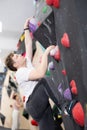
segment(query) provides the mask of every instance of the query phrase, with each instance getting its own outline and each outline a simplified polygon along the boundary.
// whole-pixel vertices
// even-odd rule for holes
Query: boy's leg
[[[49,106],[46,111],[45,111],[43,116],[39,123],[39,126],[40,130],[55,130],[55,126],[52,112],[51,106],[49,104]]]
[[[48,96],[52,99],[54,103],[58,106],[63,104],[65,100],[64,99],[58,91],[57,86],[55,86],[55,85],[51,78],[47,77],[42,79],[41,80],[41,81],[44,86],[46,92]]]
[[[41,82],[37,84],[36,87],[31,95],[28,100],[26,104],[26,107],[27,111],[33,118],[34,119],[38,122],[40,121],[44,114],[44,113],[48,107],[49,105],[49,98],[45,91],[44,86]]]
[[[52,129],[52,130],[54,130],[54,125],[53,116],[51,112],[52,112],[50,107],[49,104],[49,96],[57,105],[61,102],[59,102],[61,98],[59,96],[61,95],[58,95],[57,88],[55,88],[54,84],[50,82],[50,85],[48,85],[47,81],[45,79],[41,79],[39,83],[36,86],[36,87],[33,92],[26,104],[27,111],[28,111],[33,118],[34,119],[38,122],[39,122],[40,128],[40,130],[43,130],[42,126],[43,128],[43,124],[45,128],[46,129],[48,130],[49,129],[51,130],[51,128],[47,128],[50,127],[51,125]],[[48,115],[48,117],[45,116]],[[48,124],[46,124],[47,123],[48,121]],[[47,117],[47,121],[46,119]],[[46,125],[45,127],[45,123]]]

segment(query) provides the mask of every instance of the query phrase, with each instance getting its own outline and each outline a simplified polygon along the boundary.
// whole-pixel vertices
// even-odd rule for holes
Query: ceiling
[[[2,23],[2,32],[0,34],[0,59],[5,57],[10,50],[15,50],[16,48],[17,43],[22,32],[23,32],[23,28],[25,20],[29,17],[33,16],[35,11],[34,11],[35,9],[34,4],[34,0],[0,0],[0,20]]]

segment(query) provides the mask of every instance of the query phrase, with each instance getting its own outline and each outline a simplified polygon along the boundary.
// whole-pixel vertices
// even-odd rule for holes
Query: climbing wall
[[[55,28],[55,26],[54,15],[53,10],[43,22],[40,26],[34,33],[33,36],[34,34],[34,38],[38,40],[43,46],[45,48],[52,44],[56,45],[56,41]]]
[[[87,47],[86,43],[87,39],[86,40],[87,32],[87,13],[86,15],[87,10],[86,5],[87,5],[87,1],[75,0],[76,1],[70,0],[72,1],[61,0],[60,3],[60,7],[58,8],[54,8],[53,6],[53,13],[46,18],[45,23],[48,21],[46,20],[49,19],[49,21],[54,21],[52,25],[52,27],[49,23],[47,23],[48,27],[46,26],[44,26],[44,21],[43,23],[36,31],[34,35],[36,39],[40,41],[41,44],[45,47],[46,47],[51,44],[55,44],[59,46],[61,57],[59,61],[52,58],[50,59],[54,62],[55,70],[51,72],[52,78],[54,80],[55,84],[59,84],[58,85],[62,84],[63,88],[62,87],[63,93],[68,87],[71,91],[72,99],[78,100],[85,112],[84,108],[87,101],[87,90],[86,83],[87,85],[86,74],[87,73],[86,71],[87,61],[86,63],[87,55]],[[73,130],[73,129],[78,130],[82,130],[85,128],[80,126],[68,115],[63,115],[63,120],[65,127],[66,130],[70,129]],[[49,34],[51,34],[49,30],[51,29],[51,31],[53,26],[54,29],[52,35]],[[72,82],[74,83],[75,87],[72,88]],[[54,13],[54,17],[53,19],[53,15]],[[50,27],[50,29],[47,28]],[[45,36],[47,35],[48,37]],[[56,40],[55,38],[56,35]]]
[[[61,50],[61,57],[64,65],[67,72],[68,83],[69,82],[73,79],[75,80],[77,85],[78,95],[77,97],[80,101],[83,107],[83,109],[87,101],[87,90],[86,83],[87,85],[86,74],[87,74],[86,69],[87,64],[86,60],[87,56],[87,48],[86,44],[87,30],[87,13],[86,15],[87,10],[86,5],[87,5],[87,1],[85,0],[84,2],[80,0],[81,1],[75,0],[77,1],[67,1],[67,2],[63,0],[62,2],[61,0],[61,6],[59,10],[54,9],[54,11],[56,22],[55,20],[56,31],[57,43],[59,46]],[[65,32],[68,34],[70,41],[70,48],[64,47],[61,43],[61,41]],[[81,128],[74,128],[77,129],[81,129]],[[63,120],[66,122],[67,122],[67,120]]]
[[[72,79],[75,79],[77,84],[78,94],[79,99],[83,104],[86,103],[87,99],[87,95],[86,78],[86,65],[87,67],[86,59],[87,55],[86,40],[87,33],[86,28],[87,19],[86,16],[87,8],[85,8],[85,6],[87,3],[87,1],[86,0],[83,2],[80,0],[79,2],[78,0],[74,1],[71,0],[70,3],[68,0],[67,2],[63,0],[62,2],[61,0],[61,6],[59,10],[54,10],[55,17],[56,21],[55,20],[56,31],[57,43],[59,46],[61,50],[61,57],[65,66],[67,73],[69,83]],[[64,33],[67,33],[69,37],[70,41],[70,47],[64,47],[61,43],[62,38],[64,38]],[[83,20],[84,17],[84,22]]]
[[[85,0],[84,2],[80,0],[81,1],[75,0],[77,1],[67,1],[67,4],[66,1],[61,1],[61,7],[57,12],[55,9],[55,19],[58,19],[55,21],[56,31],[57,43],[59,46],[61,50],[61,56],[64,65],[67,72],[68,83],[69,81],[69,84],[72,79],[76,81],[77,89],[78,93],[77,97],[78,99],[81,103],[83,107],[84,108],[87,101],[87,90],[86,83],[87,85],[86,74],[87,73],[86,71],[87,61],[86,63],[87,53],[86,39],[87,33],[87,28],[86,30],[87,22],[87,13],[86,15],[87,10],[86,5],[87,5],[87,1]],[[70,46],[69,48],[65,47],[61,44],[61,41],[65,32],[68,34],[70,41]],[[81,129],[80,127],[79,129]]]

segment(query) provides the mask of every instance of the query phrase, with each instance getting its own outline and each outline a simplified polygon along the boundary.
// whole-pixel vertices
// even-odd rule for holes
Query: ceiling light
[[[2,22],[0,20],[0,32],[2,32]]]

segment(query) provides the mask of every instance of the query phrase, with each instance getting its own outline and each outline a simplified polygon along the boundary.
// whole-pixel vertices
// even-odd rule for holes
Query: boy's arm
[[[40,65],[39,63],[39,66],[31,71],[29,75],[29,80],[36,80],[44,77],[45,74],[48,66],[48,55],[50,52],[50,51],[56,46],[52,45],[48,47],[45,51],[42,58],[41,63]]]
[[[31,18],[28,18],[25,23],[24,25],[25,39],[25,44],[26,56],[31,59],[32,59],[32,39],[30,35],[29,28],[28,30],[29,26],[29,24],[28,26],[30,19]]]

